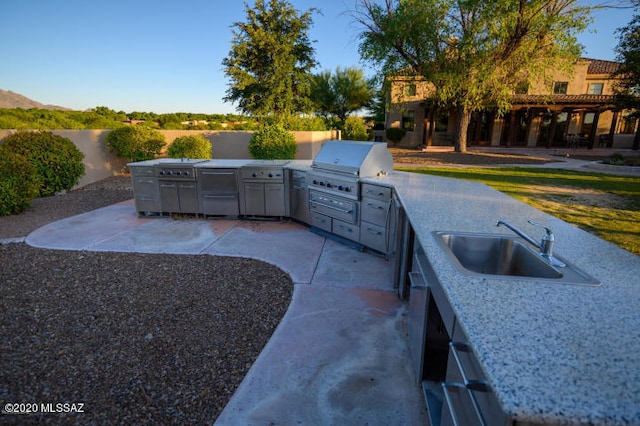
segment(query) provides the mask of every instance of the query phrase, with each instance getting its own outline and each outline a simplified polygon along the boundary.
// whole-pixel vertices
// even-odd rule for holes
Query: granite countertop
[[[552,216],[531,207],[480,183],[404,172],[393,172],[387,177],[364,179],[366,181],[395,187],[420,243],[423,247],[459,321],[466,333],[504,410],[516,420],[540,423],[640,424],[640,258]],[[463,275],[451,262],[432,234],[433,231],[456,231],[516,235],[504,228],[495,226],[497,219],[507,220],[537,239],[544,232],[528,224],[527,219],[548,225],[556,235],[555,253],[601,281],[601,287],[590,287],[523,280],[498,279]]]

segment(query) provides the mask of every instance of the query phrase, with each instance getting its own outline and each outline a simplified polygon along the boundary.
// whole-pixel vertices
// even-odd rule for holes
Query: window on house
[[[415,127],[415,111],[413,110],[406,110],[408,111],[403,111],[402,116],[402,128],[406,130],[407,131],[414,131]]]
[[[435,120],[435,124],[434,128],[435,132],[447,132],[448,128],[449,114],[445,112],[438,112],[436,115]]]
[[[408,96],[416,96],[417,90],[416,84],[410,84],[405,86],[405,95]]]
[[[556,94],[566,94],[567,92],[568,82],[555,82],[554,85],[554,89],[553,93]]]
[[[597,95],[601,95],[603,91],[603,83],[590,83],[588,87],[588,94]]]
[[[588,112],[584,114],[581,130],[581,133],[587,135],[591,133],[593,126],[595,118],[595,113],[589,112]]]

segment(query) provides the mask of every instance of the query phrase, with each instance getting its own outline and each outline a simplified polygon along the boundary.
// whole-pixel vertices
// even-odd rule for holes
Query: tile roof
[[[582,104],[603,105],[612,104],[614,96],[610,95],[603,95],[581,94],[579,95],[514,95],[512,98],[512,103],[521,104]]]
[[[586,60],[590,61],[589,66],[588,64],[587,74],[610,74],[614,72],[619,68],[620,64],[619,62],[610,61],[604,60],[583,58]]]

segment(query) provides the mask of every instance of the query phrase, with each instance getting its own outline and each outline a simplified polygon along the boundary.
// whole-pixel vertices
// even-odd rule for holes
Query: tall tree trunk
[[[471,116],[471,112],[466,110],[462,107],[457,109],[457,115],[456,119],[457,123],[454,136],[455,143],[454,150],[462,153],[467,152],[467,139],[468,129],[470,122]]]

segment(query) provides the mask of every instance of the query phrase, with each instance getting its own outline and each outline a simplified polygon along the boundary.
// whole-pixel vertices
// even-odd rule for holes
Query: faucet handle
[[[535,226],[545,229],[546,233],[543,237],[541,241],[540,247],[540,251],[542,255],[550,259],[554,258],[553,257],[554,235],[550,228],[541,224],[533,222],[530,220],[528,220],[529,223]]]
[[[542,228],[546,231],[546,236],[543,238],[547,239],[551,239],[553,241],[554,236],[552,230],[548,227],[544,225],[528,220],[528,224],[529,223],[532,225]]]

